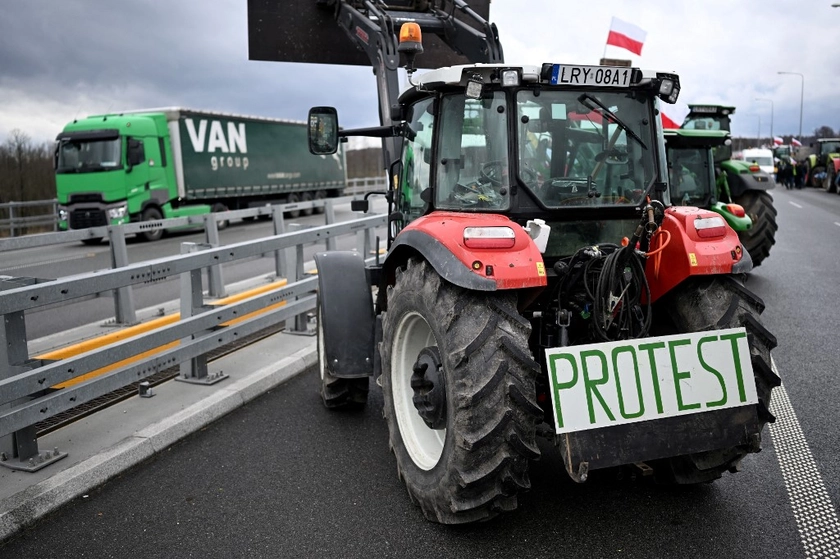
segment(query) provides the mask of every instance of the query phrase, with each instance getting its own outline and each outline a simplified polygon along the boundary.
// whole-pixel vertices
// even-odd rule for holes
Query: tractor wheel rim
[[[394,338],[390,367],[391,375],[390,381],[394,405],[394,410],[403,443],[412,461],[421,469],[430,470],[437,464],[443,453],[446,429],[431,429],[418,412],[413,402],[414,390],[410,384],[414,366],[420,353],[425,347],[437,345],[433,332],[424,318],[418,313],[411,312],[403,316],[397,326]]]

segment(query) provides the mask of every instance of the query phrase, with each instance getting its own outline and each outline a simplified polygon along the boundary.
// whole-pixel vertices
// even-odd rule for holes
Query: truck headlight
[[[69,212],[65,209],[59,209],[58,212],[58,219],[61,221],[67,221],[69,217]]]
[[[108,214],[111,219],[120,219],[126,216],[127,210],[127,205],[122,205],[117,207],[111,208],[108,209]]]

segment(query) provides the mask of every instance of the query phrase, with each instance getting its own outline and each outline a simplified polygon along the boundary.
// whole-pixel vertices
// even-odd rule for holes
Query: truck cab
[[[97,226],[116,225],[136,221],[162,218],[175,190],[175,173],[167,155],[169,139],[165,120],[151,115],[107,115],[95,116],[68,124],[56,139],[55,166],[60,230],[79,229]],[[159,236],[160,230],[149,234]]]

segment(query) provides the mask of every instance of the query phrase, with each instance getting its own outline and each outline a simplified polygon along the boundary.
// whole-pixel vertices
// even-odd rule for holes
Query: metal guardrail
[[[147,222],[132,223],[116,226],[103,226],[84,229],[29,235],[19,237],[0,239],[0,252],[61,244],[94,239],[108,239],[113,267],[123,267],[129,262],[125,236],[155,229],[202,228],[205,232],[205,242],[212,247],[220,245],[219,226],[232,220],[257,217],[272,218],[275,224],[274,234],[285,233],[287,229],[284,213],[309,209],[323,208],[326,224],[335,223],[335,205],[361,199],[363,195],[359,195],[305,202],[268,206]],[[121,288],[114,291],[115,325],[130,325],[137,322],[131,289]],[[225,293],[220,265],[214,265],[208,271],[209,294],[214,297],[222,297]],[[287,277],[287,269],[284,260],[278,260],[275,271],[278,277]],[[332,250],[335,242],[327,238],[327,249]]]
[[[206,354],[211,350],[287,320],[294,320],[297,328],[304,322],[306,314],[315,308],[316,278],[304,275],[303,246],[316,243],[325,243],[328,250],[335,248],[335,238],[344,235],[357,235],[357,250],[367,255],[372,247],[372,229],[386,225],[387,216],[379,215],[337,223],[329,223],[333,200],[327,200],[327,225],[284,233],[283,206],[270,207],[276,234],[266,238],[218,247],[217,220],[224,220],[223,212],[204,217],[209,237],[216,237],[216,244],[183,243],[181,255],[130,264],[126,260],[112,269],[51,280],[24,278],[0,278],[0,314],[4,318],[0,330],[0,464],[17,470],[34,471],[66,456],[65,451],[39,451],[35,427],[38,422],[176,365],[180,365],[179,379],[199,384],[210,384],[223,379],[207,377]],[[28,352],[24,315],[29,310],[107,292],[130,293],[133,286],[157,281],[172,276],[181,277],[180,321],[67,359],[50,361],[33,358]],[[278,277],[295,278],[292,282],[274,291],[255,295],[236,303],[213,307],[205,305],[201,279],[203,269],[220,269],[221,264],[274,253]],[[124,238],[131,225],[106,228],[112,243],[125,249]],[[85,375],[93,377],[59,390],[49,388]],[[119,365],[105,373],[100,370],[115,364]],[[230,214],[255,210],[239,210]]]
[[[12,201],[7,203],[0,204],[0,232],[4,231],[8,231],[11,237],[15,237],[23,230],[29,227],[50,227],[53,231],[57,230],[58,220],[57,221],[58,202],[55,198],[51,200],[40,200],[21,202]],[[20,210],[25,208],[42,208],[38,215],[28,216],[20,215]]]
[[[0,232],[9,232],[9,237],[18,237],[23,230],[30,227],[48,227],[54,231],[58,230],[57,199],[20,202],[10,202],[0,204]],[[344,194],[348,196],[363,194],[372,190],[383,190],[387,188],[387,178],[384,176],[351,179],[347,179]],[[21,216],[19,210],[23,208],[43,208],[43,214],[32,216]],[[290,204],[289,206],[309,207],[308,205],[298,204]]]

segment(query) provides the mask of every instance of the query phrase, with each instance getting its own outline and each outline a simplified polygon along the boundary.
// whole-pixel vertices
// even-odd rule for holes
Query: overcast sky
[[[311,105],[338,106],[342,127],[378,125],[374,78],[369,68],[248,61],[247,0],[3,0],[0,21],[0,143],[17,128],[38,142],[53,139],[66,123],[77,117],[118,110],[171,106],[302,120]],[[492,0],[490,18],[498,25],[507,63],[539,64],[545,62],[597,64],[600,57],[629,58],[635,66],[678,72],[682,83],[681,102],[729,104],[738,108],[732,124],[734,136],[770,136],[771,114],[771,99],[774,135],[799,134],[801,77],[777,74],[781,71],[804,74],[804,136],[823,124],[840,129],[840,8],[831,8],[832,0],[592,0],[585,2],[562,0]],[[637,26],[648,32],[641,56],[605,44],[612,15]]]

